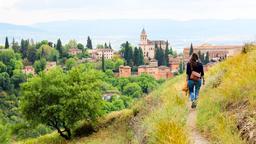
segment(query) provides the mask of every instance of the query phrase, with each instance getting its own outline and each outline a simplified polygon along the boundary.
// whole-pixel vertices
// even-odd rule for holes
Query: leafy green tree
[[[77,44],[78,45],[76,40],[74,39],[70,40],[69,40],[68,44],[66,46],[67,49],[76,48],[77,48]]]
[[[95,47],[98,49],[103,49],[105,47],[101,44],[99,44]]]
[[[123,94],[129,96],[133,98],[138,98],[142,96],[142,90],[140,86],[138,85],[140,84],[134,83],[130,83],[126,85],[123,90]]]
[[[92,42],[89,36],[88,35],[87,41],[86,48],[90,49],[94,48],[92,46]]]
[[[114,70],[115,68],[115,62],[114,61],[109,59],[110,60],[105,60],[105,69],[107,69]]]
[[[155,78],[150,75],[146,74],[143,74],[137,77],[135,82],[137,82],[142,89],[143,93],[147,93],[147,94],[153,90],[153,89],[157,87],[157,85],[158,85],[156,80],[155,79]]]
[[[100,86],[102,82],[97,71],[93,70],[88,70],[84,71],[82,68],[78,67],[73,69],[66,74],[59,68],[54,69],[46,73],[42,73],[42,74],[36,77],[32,78],[27,82],[22,85],[22,95],[20,104],[20,108],[23,115],[26,119],[35,123],[40,124],[44,124],[49,126],[57,130],[60,135],[66,139],[71,139],[71,131],[75,123],[81,120],[85,120],[89,123],[94,122],[102,113],[102,102]]]
[[[1,60],[0,62],[0,73],[5,72],[7,72],[7,67]]]
[[[190,48],[189,52],[189,56],[191,56],[193,53],[193,45],[192,42]]]
[[[35,71],[37,74],[45,69],[46,66],[46,62],[47,63],[45,58],[41,58],[40,60],[35,61],[35,62],[33,66],[35,70]]]
[[[65,63],[65,65],[67,69],[67,70],[71,70],[76,64],[76,60],[73,58],[69,58]]]
[[[59,55],[56,49],[53,48],[48,45],[44,45],[46,44],[42,45],[41,46],[37,51],[37,58],[39,59],[44,58],[49,61],[57,61],[57,60],[59,56]]]
[[[26,81],[26,75],[24,73],[23,74],[21,70],[15,70],[13,76],[11,78],[11,82],[13,85],[15,89],[19,89],[20,88],[20,84]]]
[[[0,91],[3,90],[7,90],[5,91],[11,90],[12,86],[11,84],[11,80],[9,74],[6,72],[2,72],[4,73],[0,73]]]
[[[114,61],[114,66],[115,64],[114,68],[117,72],[118,71],[120,66],[123,65],[125,64],[123,63],[125,63],[123,59],[119,58],[115,60]]]
[[[33,64],[37,58],[37,49],[35,47],[31,46],[30,46],[27,51],[27,59]]]
[[[78,42],[77,48],[81,50],[84,50],[85,49],[83,44],[79,43]]]
[[[9,48],[9,44],[8,37],[6,37],[5,42],[5,47],[6,49]]]
[[[18,43],[18,41],[17,43],[13,37],[12,46],[12,50],[13,48],[14,52],[20,52],[20,47]]]
[[[4,116],[1,112],[0,110],[0,143],[2,144],[6,144],[10,143],[11,135],[11,130],[9,124],[8,124],[2,119]]]

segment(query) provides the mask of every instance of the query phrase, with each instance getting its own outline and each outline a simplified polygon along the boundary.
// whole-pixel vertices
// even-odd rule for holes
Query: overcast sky
[[[154,18],[163,19],[183,20],[204,19],[256,19],[256,0],[0,0],[0,22],[3,22],[17,24],[30,24],[42,22],[65,20],[73,20],[71,19],[79,20],[102,19],[156,19]]]

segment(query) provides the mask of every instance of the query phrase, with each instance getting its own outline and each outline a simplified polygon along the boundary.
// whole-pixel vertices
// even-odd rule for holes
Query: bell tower
[[[147,45],[147,34],[144,28],[143,29],[140,36],[140,43],[143,45]]]

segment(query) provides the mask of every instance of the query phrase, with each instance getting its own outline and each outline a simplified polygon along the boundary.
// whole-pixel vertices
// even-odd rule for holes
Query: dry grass
[[[256,104],[256,92],[255,88],[256,82],[256,52],[253,51],[246,54],[241,54],[235,57],[231,58],[224,62],[219,64],[210,70],[207,74],[207,84],[204,90],[202,91],[198,109],[197,124],[198,128],[207,136],[211,139],[213,143],[232,144],[240,144],[245,143],[240,136],[239,131],[237,128],[237,122],[239,117],[243,116],[245,110],[250,113],[250,109],[255,108]],[[242,107],[238,107],[240,103],[244,101],[248,101],[247,105]],[[231,110],[226,108],[230,105],[234,105]]]

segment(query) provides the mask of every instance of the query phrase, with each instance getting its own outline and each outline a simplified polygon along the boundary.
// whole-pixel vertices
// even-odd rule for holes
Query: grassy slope
[[[146,97],[136,103],[131,109],[123,110],[118,112],[114,112],[110,114],[100,121],[103,123],[108,124],[108,126],[100,129],[99,131],[87,137],[75,138],[71,141],[66,141],[59,137],[57,133],[47,135],[34,139],[29,139],[17,143],[32,144],[41,144],[45,143],[50,144],[82,143],[91,144],[110,144],[121,144],[131,143],[135,144],[142,143],[160,143],[158,144],[173,143],[185,144],[189,142],[188,141],[185,125],[188,112],[186,105],[186,98],[182,96],[180,90],[183,85],[184,77],[180,76],[166,82],[156,90]]]
[[[256,88],[255,90],[256,82],[256,51],[246,54],[242,54],[238,56],[231,58],[226,61],[219,64],[211,69],[207,74],[207,85],[203,90],[200,96],[199,106],[197,118],[197,126],[203,133],[206,136],[214,143],[231,144],[240,144],[245,143],[240,136],[240,132],[237,127],[243,118],[250,118],[256,120],[256,117],[250,116],[255,111],[256,103]]]

